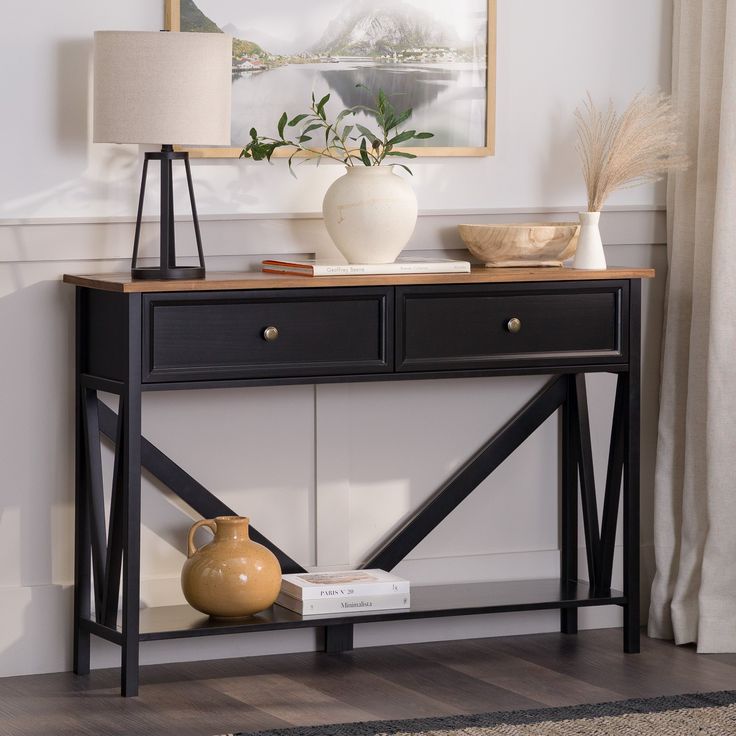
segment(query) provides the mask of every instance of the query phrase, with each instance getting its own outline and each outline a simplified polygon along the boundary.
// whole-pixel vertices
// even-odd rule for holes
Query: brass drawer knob
[[[522,322],[518,317],[514,317],[509,319],[506,325],[507,331],[513,334],[516,334],[520,332],[522,327]]]
[[[279,336],[279,331],[277,327],[273,326],[269,326],[264,329],[263,334],[263,339],[269,342],[273,342],[277,340]]]

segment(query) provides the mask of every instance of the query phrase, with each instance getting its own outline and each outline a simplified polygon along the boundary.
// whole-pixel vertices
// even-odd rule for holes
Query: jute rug
[[[282,729],[234,734],[226,736],[635,736],[642,734],[649,736],[736,736],[736,690],[723,692],[640,699],[577,706],[397,721],[370,722]]]

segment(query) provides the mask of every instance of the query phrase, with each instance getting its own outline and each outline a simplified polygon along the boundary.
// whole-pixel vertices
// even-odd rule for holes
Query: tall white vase
[[[347,173],[332,184],[324,197],[323,212],[326,227],[337,248],[350,263],[366,263],[370,264],[393,263],[414,232],[418,213],[417,198],[411,186],[393,171],[394,166],[347,166]]]
[[[579,215],[581,227],[577,248],[573,264],[573,268],[587,270],[605,270],[607,265],[599,227],[600,212],[581,212]]]

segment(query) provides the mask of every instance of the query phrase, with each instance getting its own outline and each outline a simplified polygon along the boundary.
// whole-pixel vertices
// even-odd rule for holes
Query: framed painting
[[[434,133],[428,144],[403,149],[422,156],[493,156],[495,139],[496,15],[495,0],[310,0],[280,0],[276,3],[260,0],[165,0],[166,29],[171,31],[224,32],[233,36],[233,73],[232,148],[189,148],[190,156],[237,157],[254,126],[261,134],[273,135],[283,111],[291,117],[307,109],[313,90],[318,99],[329,92],[328,112],[371,102],[371,94],[382,88],[396,109],[413,109],[410,127]],[[357,113],[356,122],[368,124],[372,121],[359,119],[366,113]]]

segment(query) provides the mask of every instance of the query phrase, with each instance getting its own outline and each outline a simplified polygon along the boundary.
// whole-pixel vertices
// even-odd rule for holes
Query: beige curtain
[[[671,177],[668,195],[669,267],[655,492],[655,535],[656,575],[653,585],[649,622],[649,636],[674,639],[679,644],[697,642],[698,652],[736,652],[736,0],[675,0],[673,87],[674,104],[683,116],[692,164],[689,170]]]

